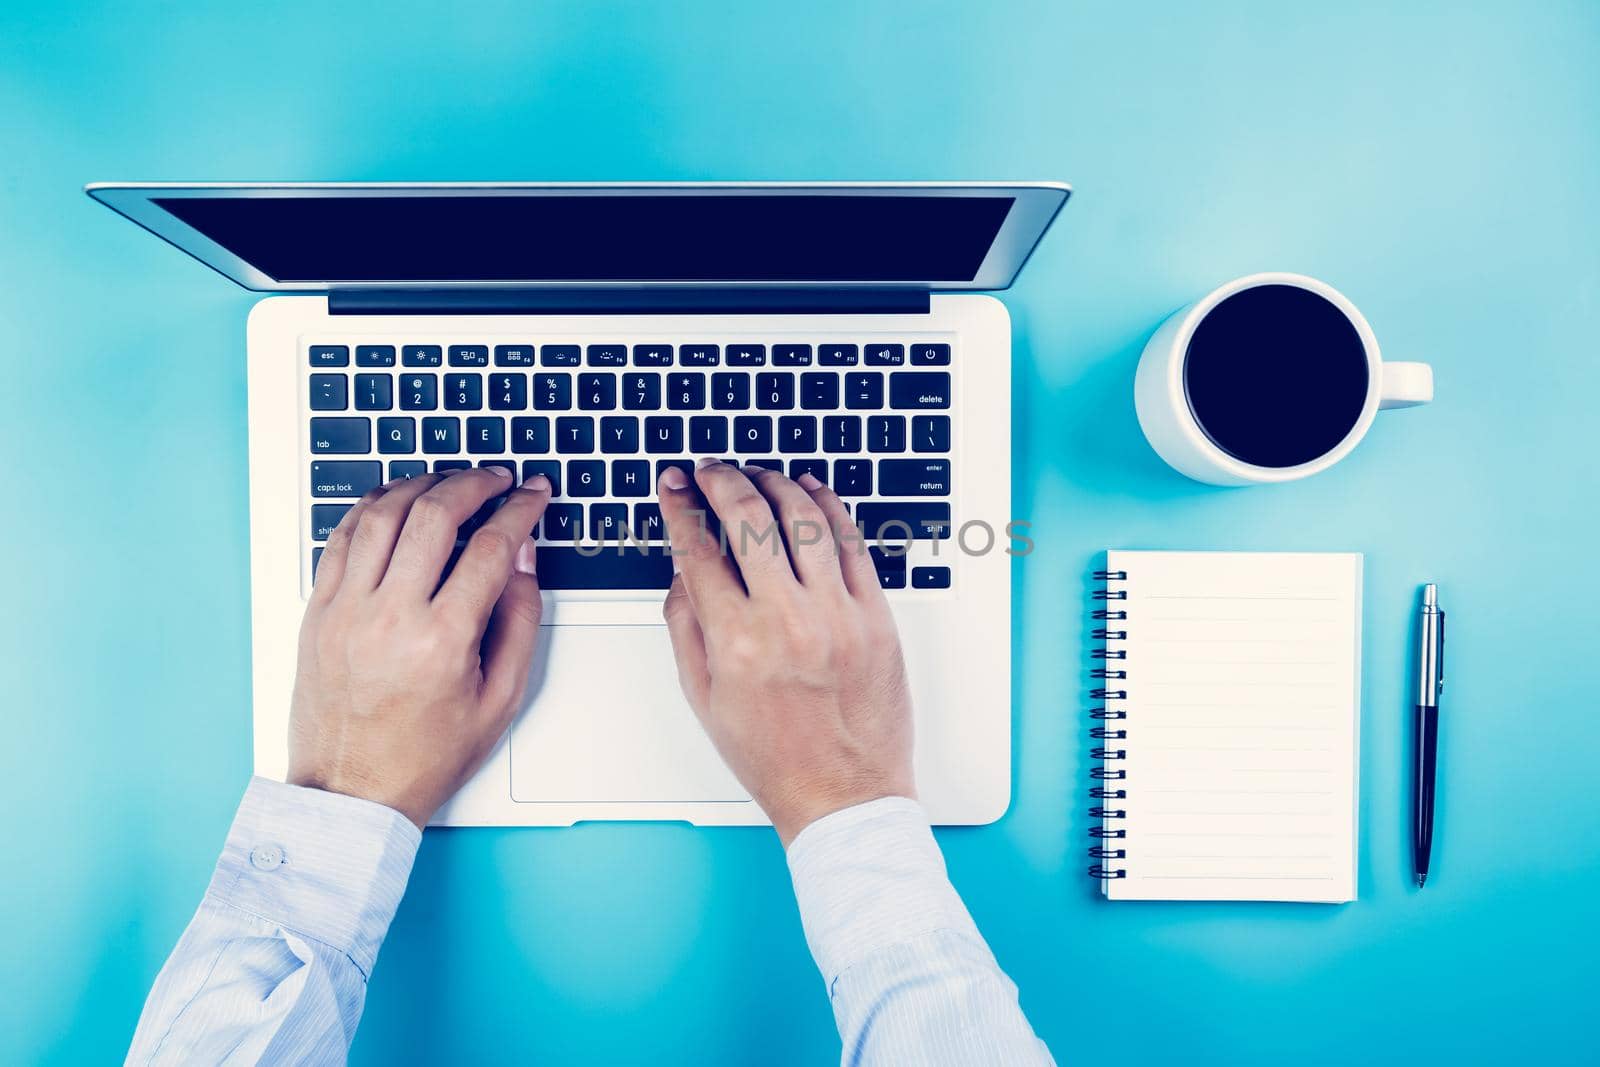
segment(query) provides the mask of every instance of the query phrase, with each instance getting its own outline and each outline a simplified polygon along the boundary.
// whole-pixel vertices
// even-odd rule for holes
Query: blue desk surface
[[[1016,513],[1036,523],[1037,554],[1015,566],[1015,803],[997,826],[940,833],[953,878],[1062,1063],[1412,1061],[1428,1041],[1444,1061],[1507,1052],[1568,1062],[1594,1053],[1578,1021],[1594,1001],[1592,898],[1600,891],[1600,717],[1596,713],[1596,411],[1600,404],[1600,7],[1591,3],[1091,4],[477,4],[448,15],[438,4],[90,5],[11,2],[0,14],[0,435],[5,444],[0,690],[5,726],[0,1061],[103,1062],[121,1055],[150,980],[195,906],[250,767],[244,323],[252,297],[82,197],[89,179],[388,179],[1041,178],[1073,181],[1077,194],[1014,290]],[[1366,556],[1359,902],[1348,906],[1104,905],[1084,875],[1084,589],[1092,554],[1105,546],[1364,551]],[[593,824],[573,830],[430,832],[373,982],[354,1060],[823,1064],[838,1051],[831,1016],[801,936],[778,844],[768,832]],[[1212,490],[1169,474],[1141,440],[1129,394],[1140,345],[1166,313],[1225,279],[1266,268],[1304,271],[1333,282],[1366,311],[1388,356],[1435,363],[1437,404],[1382,416],[1365,444],[1333,472],[1278,489]],[[1453,618],[1435,884],[1409,888],[1404,761],[1410,690],[1404,652],[1416,583],[1439,580]]]

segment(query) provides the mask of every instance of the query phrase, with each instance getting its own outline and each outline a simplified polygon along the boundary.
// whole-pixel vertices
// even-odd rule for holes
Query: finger
[[[469,628],[475,637],[482,634],[512,575],[514,561],[522,562],[531,569],[534,562],[531,547],[523,553],[524,546],[531,546],[531,532],[543,514],[550,498],[549,481],[541,479],[538,488],[526,487],[512,491],[497,510],[470,538],[452,572],[433,599],[436,608]]]
[[[840,498],[811,474],[806,472],[797,483],[807,492],[823,514],[833,537],[841,574],[846,587],[853,597],[883,600],[882,588],[864,538]]]
[[[693,487],[686,473],[676,467],[667,467],[658,480],[658,497],[673,559],[701,619],[707,621],[723,617],[746,599],[745,589],[731,560],[722,552],[718,539],[707,527],[708,509]]]
[[[354,531],[361,520],[362,513],[368,505],[382,496],[386,487],[380,486],[369,491],[349,509],[330,533],[316,567],[309,607],[320,607],[330,601],[341,586],[346,567]]]
[[[707,502],[722,523],[722,538],[751,594],[771,593],[793,588],[798,582],[789,562],[772,508],[747,477],[732,465],[715,460],[702,460],[695,472],[695,478]]]
[[[439,587],[441,576],[454,548],[459,529],[485,502],[510,488],[512,480],[509,472],[499,467],[459,470],[438,481],[411,502],[383,581],[385,591],[420,600],[430,599]]]
[[[481,668],[484,678],[480,692],[480,706],[498,722],[497,739],[522,705],[533,656],[536,648],[542,611],[542,599],[534,569],[534,542],[529,538],[522,543],[528,550],[517,557],[517,568],[511,575],[494,607],[483,639]]]
[[[778,471],[747,467],[744,471],[775,512],[794,572],[804,585],[821,588],[844,589],[836,542],[826,516],[807,491]]]
[[[381,488],[381,493],[367,504],[354,530],[342,581],[354,588],[369,590],[377,587],[384,578],[401,531],[413,502],[442,479],[438,474],[426,474],[413,478],[393,480]]]
[[[674,654],[681,687],[691,707],[703,718],[709,703],[710,679],[703,633],[682,574],[675,576],[663,604],[663,613]]]

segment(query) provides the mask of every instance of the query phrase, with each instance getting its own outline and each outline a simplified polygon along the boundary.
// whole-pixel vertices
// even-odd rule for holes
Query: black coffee
[[[1261,467],[1288,468],[1316,459],[1337,446],[1356,424],[1365,402],[1370,374],[1360,334],[1343,312],[1324,297],[1292,285],[1265,285],[1247,289],[1225,298],[1206,315],[1190,338],[1184,365],[1184,381],[1189,407],[1200,427],[1215,445],[1238,460]]]

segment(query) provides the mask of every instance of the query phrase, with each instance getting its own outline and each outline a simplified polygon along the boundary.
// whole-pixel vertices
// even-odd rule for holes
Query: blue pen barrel
[[[1438,708],[1418,705],[1416,709],[1416,732],[1414,748],[1415,772],[1415,805],[1413,831],[1415,870],[1419,887],[1424,883],[1429,870],[1433,834],[1438,718]]]

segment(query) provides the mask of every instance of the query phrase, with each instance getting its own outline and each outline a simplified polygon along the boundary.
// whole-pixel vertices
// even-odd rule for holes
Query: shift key
[[[948,496],[951,492],[951,462],[945,459],[885,459],[879,463],[879,494],[883,496]]]
[[[949,503],[893,502],[873,502],[858,503],[855,508],[855,518],[865,540],[874,543],[878,541],[893,542],[908,540],[949,539],[951,516]]]
[[[363,417],[317,417],[310,420],[311,452],[325,454],[365,454],[371,451],[370,420]]]

